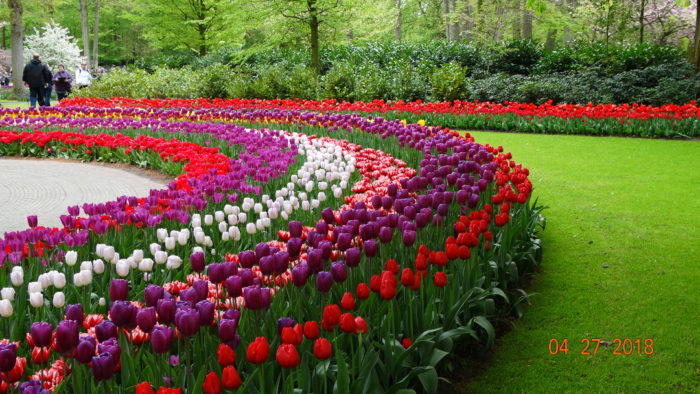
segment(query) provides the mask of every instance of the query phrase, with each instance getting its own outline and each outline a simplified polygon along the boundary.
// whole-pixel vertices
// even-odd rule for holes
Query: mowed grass
[[[515,323],[515,328],[498,340],[494,355],[485,370],[469,381],[453,382],[459,391],[480,393],[523,392],[700,392],[700,142],[599,137],[472,132],[478,142],[499,145],[512,152],[515,160],[531,170],[531,179],[540,202],[550,207],[544,212],[548,225],[543,233],[544,257],[541,268],[529,290],[534,295],[524,317]],[[598,348],[598,354],[582,355],[584,338],[613,342],[615,338],[642,341],[649,338],[654,340],[652,355],[637,354],[636,344],[632,355],[613,355],[616,345]],[[548,348],[551,338],[561,342],[567,338],[570,352],[551,355]]]
[[[28,109],[29,107],[29,101],[12,101],[0,100],[0,106],[7,108],[13,108]]]

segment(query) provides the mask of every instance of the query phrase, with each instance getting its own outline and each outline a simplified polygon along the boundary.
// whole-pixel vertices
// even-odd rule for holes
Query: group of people
[[[91,84],[93,78],[84,61],[75,73],[75,79],[73,79],[70,73],[65,70],[65,66],[62,64],[57,65],[57,72],[52,74],[48,65],[41,62],[39,54],[33,54],[32,59],[24,68],[22,81],[29,88],[30,94],[30,106],[35,108],[38,101],[39,106],[50,106],[51,90],[55,89],[59,101],[70,94],[74,83],[79,90]]]

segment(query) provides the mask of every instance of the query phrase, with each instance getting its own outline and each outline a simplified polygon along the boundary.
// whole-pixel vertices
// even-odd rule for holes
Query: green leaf
[[[475,324],[479,326],[486,331],[488,336],[487,340],[488,342],[488,346],[492,346],[495,339],[495,330],[493,326],[489,320],[484,316],[476,316],[470,320],[470,325]]]
[[[350,381],[349,376],[348,368],[342,353],[341,351],[336,351],[335,353],[337,365],[338,367],[337,378],[335,383],[333,392],[337,394],[349,394]]]
[[[435,368],[431,367],[431,368],[424,372],[418,375],[418,377],[424,389],[427,393],[432,394],[437,392],[438,384],[438,376]]]

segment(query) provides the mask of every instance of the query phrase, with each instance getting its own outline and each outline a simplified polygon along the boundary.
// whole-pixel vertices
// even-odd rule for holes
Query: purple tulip
[[[339,250],[344,251],[350,248],[352,240],[352,234],[346,233],[341,233],[338,235],[337,242],[337,246]]]
[[[179,296],[180,294],[180,300],[186,301],[193,305],[200,300],[195,289],[193,288],[189,288],[191,289],[187,289],[180,291]]]
[[[393,230],[389,227],[381,227],[379,231],[379,238],[382,243],[390,243],[393,237]]]
[[[92,372],[96,380],[101,381],[111,378],[113,374],[113,370],[115,366],[115,362],[113,356],[109,353],[102,353],[93,357],[92,358],[92,367],[91,365]]]
[[[239,271],[239,275],[241,279],[243,288],[244,287],[249,286],[253,284],[253,281],[254,277],[251,269],[245,268],[240,270]]]
[[[257,261],[256,257],[254,252],[250,251],[245,251],[238,254],[241,267],[246,268],[250,268],[254,266]]]
[[[56,349],[59,353],[64,354],[69,352],[77,346],[79,338],[78,327],[78,323],[73,320],[62,320],[57,326],[55,331],[56,335],[55,339],[56,345]]]
[[[281,335],[282,329],[286,327],[288,327],[292,328],[295,324],[295,322],[293,318],[289,317],[283,317],[278,319],[277,324],[278,335]]]
[[[205,280],[195,280],[192,286],[196,293],[198,301],[199,300],[203,300],[208,298],[209,290],[209,281]]]
[[[290,221],[288,224],[289,234],[290,232],[290,237],[297,238],[301,237],[302,235],[302,223],[298,221]]]
[[[13,369],[16,363],[17,353],[17,346],[13,343],[8,344],[0,344],[0,371],[7,373]]]
[[[151,344],[153,349],[155,353],[160,354],[167,352],[170,350],[173,340],[174,335],[172,329],[166,326],[155,325],[151,332]]]
[[[156,307],[158,315],[158,322],[165,325],[174,323],[175,319],[175,315],[177,308],[175,300],[171,299],[161,299],[157,301]]]
[[[324,221],[328,224],[335,224],[335,216],[333,210],[330,208],[326,208],[322,210],[321,215]]]
[[[111,338],[117,338],[118,333],[118,329],[116,325],[112,322],[108,320],[103,320],[95,326],[95,333],[99,342],[105,341]]]
[[[190,255],[190,262],[192,270],[198,273],[201,273],[205,268],[205,257],[203,252],[195,252]]]
[[[238,266],[239,265],[234,262],[230,262],[226,263],[223,263],[224,271],[224,280],[229,277],[233,275],[237,275],[238,271]]]
[[[126,300],[128,296],[129,286],[129,281],[122,279],[112,279],[110,283],[109,292],[110,298],[112,302],[122,300]]]
[[[165,292],[163,288],[157,285],[150,284],[146,287],[144,291],[144,295],[146,306],[151,307],[155,307],[158,301],[164,297]]]
[[[292,281],[296,287],[301,287],[305,285],[308,279],[309,273],[310,273],[308,265],[303,263],[294,267],[291,271]]]
[[[119,327],[125,327],[129,326],[134,315],[137,313],[136,308],[131,302],[127,301],[115,301],[112,305],[109,312],[110,320]]]
[[[256,245],[255,250],[255,256],[258,261],[263,257],[269,255],[270,253],[270,247],[267,243],[261,242]]]
[[[136,320],[139,327],[142,331],[148,333],[152,330],[155,325],[157,321],[156,313],[156,309],[153,307],[147,307],[138,311]]]
[[[226,342],[234,340],[238,324],[238,320],[228,319],[223,318],[219,321],[218,332],[218,336],[222,342]]]
[[[368,240],[364,242],[364,251],[366,256],[369,257],[373,257],[377,256],[378,246],[375,240]]]
[[[121,350],[117,338],[111,338],[98,344],[98,353],[107,353],[111,354],[115,360],[120,360]]]
[[[223,282],[225,278],[225,269],[224,264],[220,263],[210,264],[207,268],[207,272],[209,279],[212,283],[217,284]]]
[[[225,284],[226,289],[229,297],[231,298],[240,296],[242,293],[242,279],[238,276],[231,276],[226,279]]]
[[[402,234],[402,241],[404,245],[408,247],[412,246],[415,242],[416,238],[416,232],[412,230],[404,230]]]
[[[358,266],[360,261],[361,255],[361,251],[358,247],[354,247],[346,250],[346,257],[345,255],[346,264],[350,267],[354,267]]]
[[[18,389],[20,394],[49,394],[49,391],[44,388],[43,383],[39,380],[29,380],[20,384]]]
[[[316,286],[317,290],[323,293],[329,292],[333,284],[333,277],[331,273],[325,271],[317,272],[316,282]]]
[[[211,325],[214,319],[215,309],[215,305],[207,300],[203,300],[196,303],[195,307],[199,314],[199,326],[206,327]]]
[[[198,331],[200,327],[199,323],[200,319],[199,313],[196,309],[190,308],[179,308],[175,315],[175,324],[181,334],[188,337],[195,335]]]
[[[324,264],[323,255],[323,251],[320,249],[313,249],[307,252],[307,263],[310,271],[315,273],[323,270]]]
[[[273,257],[271,256],[262,256],[260,259],[259,263],[260,271],[263,275],[270,275],[274,274],[275,270],[275,262]]]
[[[76,321],[78,325],[82,325],[84,318],[84,313],[83,308],[81,304],[71,304],[66,307],[66,320],[72,320]]]
[[[38,224],[38,217],[35,215],[30,215],[32,216],[27,216],[27,221],[30,228],[36,228]]]
[[[287,241],[287,251],[292,258],[296,258],[299,256],[303,242],[300,238],[292,238]]]
[[[36,322],[31,325],[30,330],[30,334],[35,346],[40,347],[44,347],[49,346],[51,342],[52,332],[53,326],[46,322]]]
[[[240,310],[234,309],[228,309],[222,316],[223,319],[230,319],[238,321],[240,321],[241,315],[241,314]]]
[[[85,337],[80,337],[79,342],[76,348],[75,358],[79,362],[83,364],[89,363],[95,354],[96,344],[95,338],[91,336],[83,336]]]

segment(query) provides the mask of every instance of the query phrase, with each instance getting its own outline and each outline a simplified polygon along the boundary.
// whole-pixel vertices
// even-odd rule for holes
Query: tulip
[[[0,300],[0,316],[5,317],[11,317],[13,314],[13,307],[10,301],[6,299],[2,299],[4,300]]]
[[[218,333],[219,338],[223,342],[228,342],[234,340],[238,324],[238,319],[231,319],[223,318],[219,320]]]
[[[154,252],[154,259],[156,264],[165,264],[168,258],[168,253],[165,251],[161,251],[159,250]]]
[[[380,287],[380,295],[383,299],[388,300],[392,299],[396,295],[397,289],[397,280],[395,275],[390,271],[383,271],[381,276]]]
[[[222,366],[226,366],[231,365],[236,361],[236,355],[234,349],[228,345],[223,343],[218,345],[217,350],[217,363]]]
[[[80,338],[76,350],[75,357],[77,361],[83,364],[89,363],[95,354],[96,343],[94,337],[90,336],[85,336]]]
[[[207,300],[203,300],[196,303],[195,308],[199,314],[199,325],[203,327],[210,326],[213,321],[215,312],[215,308],[214,304]]]
[[[76,251],[71,250],[67,252],[66,253],[64,257],[65,261],[65,262],[68,266],[72,266],[76,264],[77,262],[77,258],[78,256]]]
[[[35,293],[30,293],[29,296],[31,306],[36,308],[44,306],[44,298],[42,293],[41,292],[37,292]]]
[[[269,353],[269,343],[265,337],[257,337],[248,347],[246,353],[246,358],[248,362],[255,364],[259,364],[263,363],[267,360]]]
[[[164,297],[164,289],[159,286],[150,284],[146,287],[144,291],[144,297],[146,306],[151,307],[155,307],[158,301]]]
[[[342,313],[339,307],[335,304],[331,304],[324,307],[322,315],[323,322],[330,326],[334,326],[338,324],[340,320],[340,317]]]
[[[339,282],[340,283],[344,282],[347,278],[347,268],[346,264],[342,261],[335,261],[331,266],[331,273],[335,282]]]
[[[15,289],[11,287],[6,287],[8,288],[3,288],[0,291],[1,296],[3,300],[7,300],[10,301],[14,300],[15,294]]]
[[[207,267],[207,272],[209,279],[212,283],[217,284],[222,282],[226,279],[225,272],[225,264],[219,263],[211,264]]]
[[[204,252],[195,252],[190,255],[190,262],[192,270],[196,272],[200,273],[204,270],[205,266]]]
[[[8,344],[0,344],[0,371],[7,373],[13,369],[17,360],[17,345],[13,343]]]
[[[10,276],[11,281],[12,285],[16,287],[20,286],[24,283],[23,278],[23,274],[24,274],[23,270],[21,266],[14,266],[12,270]]]
[[[168,352],[170,350],[174,337],[172,329],[166,326],[156,325],[151,332],[151,344],[153,349],[155,353],[160,354]]]
[[[63,292],[59,291],[59,292],[54,293],[52,301],[53,306],[57,308],[62,308],[65,304],[65,295]]]
[[[368,326],[365,320],[360,316],[356,316],[355,318],[355,322],[356,332],[359,333],[367,333],[368,331]]]
[[[111,338],[117,338],[118,333],[118,329],[116,325],[112,322],[108,320],[103,320],[95,326],[95,333],[99,342],[103,342]]]
[[[196,309],[190,308],[179,308],[175,315],[175,324],[180,333],[187,337],[192,336],[197,333],[200,327],[200,317],[199,313]]]
[[[82,325],[84,318],[84,312],[83,308],[81,304],[69,304],[66,309],[66,320],[72,320],[76,321],[78,325]]]
[[[193,305],[200,300],[199,295],[198,297],[197,292],[194,288],[191,288],[180,291],[180,300],[186,301]]]
[[[324,338],[317,338],[314,343],[313,350],[314,356],[320,360],[324,360],[329,359],[332,355],[332,346],[328,340]]]
[[[139,327],[143,332],[150,333],[153,328],[157,322],[156,311],[154,307],[147,307],[138,311],[136,319],[137,323]]]
[[[159,299],[156,304],[159,324],[160,323],[165,325],[175,323],[175,315],[177,310],[177,306],[175,300],[169,299]]]
[[[38,219],[36,215],[29,215],[31,216],[27,216],[27,222],[30,228],[34,228],[37,227],[38,223]]]
[[[316,282],[316,286],[317,290],[323,293],[329,292],[333,284],[333,277],[331,273],[324,271],[322,271],[317,274]]]
[[[179,268],[182,264],[182,260],[179,256],[175,255],[171,255],[167,257],[166,268],[170,270],[174,270]]]
[[[117,275],[121,277],[125,277],[128,276],[130,269],[129,263],[125,260],[121,259],[116,263],[116,267],[115,267]]]
[[[436,272],[434,276],[434,284],[438,287],[443,287],[447,285],[448,280],[447,275],[443,272]]]
[[[39,282],[29,282],[28,285],[28,291],[30,294],[33,293],[41,293],[43,289],[41,283]]]
[[[100,259],[97,259],[92,261],[92,267],[93,271],[97,274],[101,274],[104,273],[105,267],[104,261]]]
[[[144,272],[152,272],[154,264],[153,260],[149,258],[144,258],[146,259],[142,259],[138,264],[138,267],[139,271]]]
[[[357,285],[356,290],[357,295],[359,299],[363,299],[363,300],[368,298],[370,294],[370,289],[366,284],[362,282]]]
[[[113,302],[109,312],[110,320],[119,327],[124,328],[131,324],[132,320],[137,312],[136,307],[130,302],[121,300]]]
[[[234,390],[240,387],[242,383],[242,381],[237,371],[233,365],[228,365],[223,369],[222,374],[222,379],[223,385],[226,389],[230,390]]]
[[[115,360],[120,360],[121,351],[118,340],[115,338],[111,338],[98,344],[98,353],[109,353],[113,356]]]
[[[78,323],[73,320],[62,320],[57,326],[55,332],[55,347],[58,352],[64,354],[69,352],[77,346],[79,338],[78,329]]]
[[[205,378],[202,386],[204,394],[220,394],[222,391],[222,385],[220,380],[216,372],[212,372],[208,373]],[[211,215],[207,215],[208,218]],[[206,222],[206,216],[205,219]]]
[[[53,328],[52,325],[46,322],[34,322],[30,328],[30,334],[33,342],[35,346],[40,347],[44,347],[48,346],[51,342],[52,332]]]
[[[106,352],[92,357],[92,364],[91,366],[92,372],[96,380],[101,381],[109,379],[113,375],[113,371],[115,364],[114,358],[111,354]]]
[[[304,286],[306,284],[309,274],[309,268],[307,264],[303,263],[294,267],[291,271],[292,276],[292,280],[295,286],[300,287]]]
[[[293,368],[300,364],[300,357],[298,351],[294,345],[290,344],[283,344],[278,347],[276,354],[276,359],[282,368]]]
[[[342,297],[340,302],[342,309],[349,310],[353,310],[355,307],[355,300],[351,292],[345,292]]]

